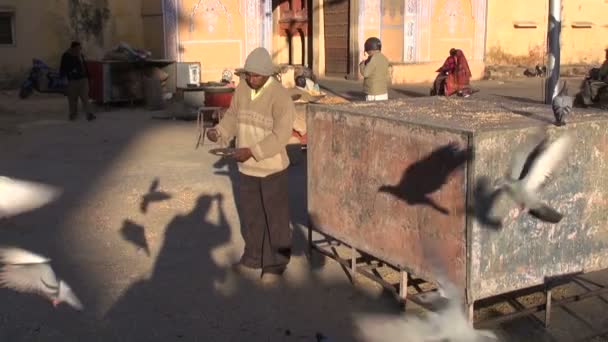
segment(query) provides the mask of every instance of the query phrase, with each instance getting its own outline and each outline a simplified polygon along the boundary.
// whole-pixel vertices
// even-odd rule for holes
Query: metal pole
[[[549,14],[548,37],[549,53],[547,73],[548,77],[545,81],[545,103],[549,105],[557,94],[560,70],[560,44],[561,22],[561,0],[549,0]]]

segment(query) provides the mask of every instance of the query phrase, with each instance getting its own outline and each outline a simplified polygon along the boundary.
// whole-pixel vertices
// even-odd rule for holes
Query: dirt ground
[[[306,257],[306,160],[290,168],[290,201],[295,246],[294,255],[283,282],[275,287],[263,287],[259,280],[234,275],[227,267],[240,256],[243,246],[235,197],[236,164],[209,154],[209,143],[195,150],[197,134],[196,121],[158,120],[152,116],[164,114],[139,108],[120,107],[98,112],[98,120],[88,123],[82,116],[75,122],[66,121],[66,100],[62,96],[37,94],[26,100],[19,100],[15,91],[0,92],[0,174],[53,184],[64,188],[62,198],[44,208],[0,222],[0,243],[19,246],[50,257],[56,273],[68,282],[86,306],[82,313],[62,305],[56,309],[40,297],[19,294],[0,288],[0,341],[316,341],[317,333],[327,337],[329,341],[362,341],[357,317],[362,314],[400,315],[400,308],[378,285],[360,278],[354,286],[337,263],[315,255],[311,261]],[[553,309],[551,328],[545,329],[542,324],[543,314],[516,319],[493,327],[505,341],[576,341],[608,327],[608,300],[595,298]],[[479,83],[482,93],[499,92],[531,102],[540,91],[537,80],[520,80],[515,83]],[[355,88],[352,83],[329,80],[325,85],[342,94]],[[429,84],[399,88],[402,96],[418,96]],[[408,304],[408,314],[421,314],[422,308]],[[600,273],[593,275],[598,282],[608,283],[608,275]],[[481,309],[479,315],[490,315],[501,307]],[[523,302],[528,305],[538,302],[537,298]],[[149,192],[156,179],[159,186]]]

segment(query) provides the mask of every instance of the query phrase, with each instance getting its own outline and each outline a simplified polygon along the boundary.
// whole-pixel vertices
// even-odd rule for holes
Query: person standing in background
[[[87,114],[87,120],[91,121],[97,118],[93,115],[89,101],[89,76],[84,57],[82,53],[82,47],[80,42],[73,41],[70,47],[61,57],[60,76],[68,79],[67,93],[69,108],[69,120],[74,121],[78,114],[78,99],[80,98],[84,109]]]
[[[364,45],[364,50],[368,57],[359,64],[360,73],[364,78],[363,83],[364,91],[366,94],[366,101],[375,101],[388,100],[389,65],[388,59],[382,54],[381,49],[382,45],[380,39],[372,37],[367,39]]]

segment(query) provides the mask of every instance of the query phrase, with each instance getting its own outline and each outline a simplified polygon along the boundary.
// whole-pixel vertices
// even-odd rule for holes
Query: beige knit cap
[[[263,76],[271,76],[277,73],[277,69],[273,63],[270,54],[264,47],[260,47],[255,49],[247,56],[244,67],[236,70],[236,74],[247,72],[257,74]]]

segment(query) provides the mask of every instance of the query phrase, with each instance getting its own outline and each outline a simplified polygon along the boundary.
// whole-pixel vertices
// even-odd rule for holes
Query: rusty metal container
[[[458,98],[431,97],[375,103],[355,103],[343,105],[309,105],[307,114],[308,140],[308,205],[310,221],[313,228],[396,267],[428,280],[433,280],[429,252],[448,265],[448,275],[454,283],[466,290],[467,303],[513,291],[543,284],[546,278],[581,271],[586,272],[608,268],[608,117],[592,111],[576,109],[565,127],[555,127],[550,106],[504,101],[499,102]],[[563,169],[543,192],[542,198],[566,216],[557,224],[544,223],[525,213],[509,212],[501,228],[491,227],[479,221],[470,209],[476,194],[476,182],[484,176],[493,181],[505,174],[515,146],[541,126],[553,137],[566,131],[574,133],[576,143]],[[471,151],[471,157],[452,170],[441,154],[449,144]],[[395,189],[388,193],[381,189]]]

